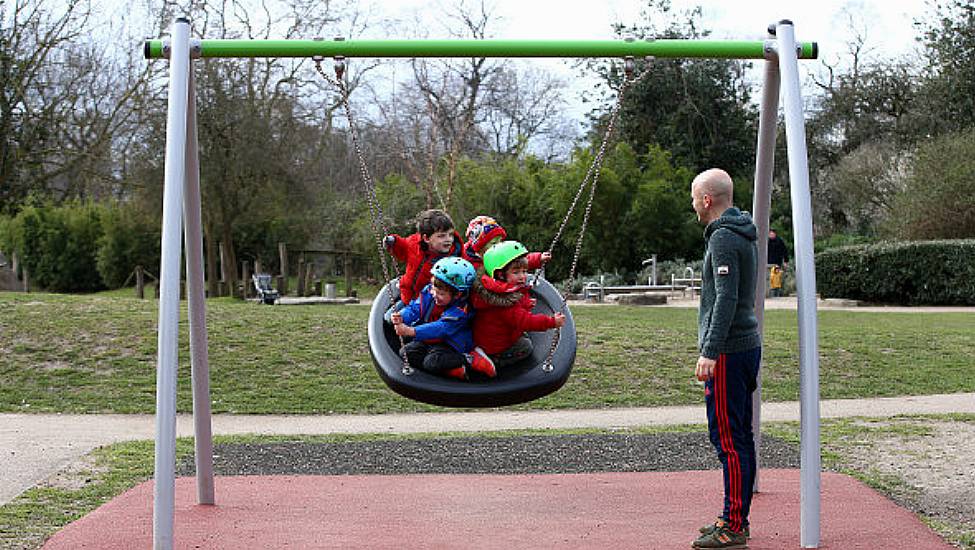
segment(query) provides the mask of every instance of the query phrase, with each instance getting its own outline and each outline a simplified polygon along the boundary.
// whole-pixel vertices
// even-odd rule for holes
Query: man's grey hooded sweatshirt
[[[710,359],[717,359],[719,354],[745,351],[761,346],[761,340],[754,311],[754,305],[757,263],[757,230],[749,214],[731,206],[718,218],[707,225],[704,232],[706,248],[702,273],[702,286],[699,313],[698,347],[701,355]]]

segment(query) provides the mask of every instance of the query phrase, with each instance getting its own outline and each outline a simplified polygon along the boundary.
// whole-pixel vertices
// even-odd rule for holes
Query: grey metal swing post
[[[174,23],[170,39],[145,41],[144,52],[147,59],[168,58],[170,63],[165,164],[157,364],[155,479],[153,510],[153,546],[158,550],[169,550],[174,546],[176,405],[181,239],[185,234],[187,280],[197,478],[197,503],[215,504],[213,473],[208,354],[203,278],[201,214],[194,82],[191,59],[213,57],[625,57],[764,59],[765,73],[757,147],[753,212],[760,236],[768,232],[772,170],[780,86],[782,90],[791,192],[798,299],[801,409],[801,488],[800,545],[812,549],[820,544],[820,464],[818,334],[816,314],[816,288],[807,153],[797,60],[817,57],[816,43],[796,43],[792,21],[783,20],[770,27],[767,41],[649,40],[555,41],[529,40],[382,40],[360,41],[283,40],[191,40],[189,19],[181,18]],[[756,308],[761,327],[764,323],[764,276],[756,282]],[[761,381],[754,398],[754,429],[759,452]],[[766,268],[766,239],[759,238],[759,274]]]

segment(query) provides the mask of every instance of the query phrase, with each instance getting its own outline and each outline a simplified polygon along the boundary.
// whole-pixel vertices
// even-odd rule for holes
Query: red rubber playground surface
[[[695,471],[671,473],[619,473],[524,475],[292,476],[216,477],[217,506],[196,506],[194,478],[177,479],[175,548],[192,549],[315,548],[446,548],[511,549],[520,548],[653,549],[688,548],[699,526],[709,521],[720,506],[721,471]],[[826,473],[822,475],[821,548],[838,549],[875,548],[952,549],[915,516],[849,476]],[[146,482],[123,494],[57,533],[43,548],[47,549],[132,549],[152,547],[152,482]],[[800,548],[799,470],[761,470],[762,493],[756,495],[752,509],[752,549]]]

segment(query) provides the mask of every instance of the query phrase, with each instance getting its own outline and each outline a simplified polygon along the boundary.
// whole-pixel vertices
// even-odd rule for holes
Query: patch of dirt
[[[94,453],[89,453],[72,462],[47,479],[37,485],[40,487],[47,487],[68,490],[78,490],[93,482],[99,475],[108,471],[107,466],[101,466],[96,464],[96,459]]]
[[[881,476],[900,480],[904,485],[894,484],[890,491],[894,500],[915,512],[943,525],[942,533],[957,540],[962,531],[975,532],[975,421],[922,419],[894,419],[887,424],[892,427],[908,425],[929,430],[927,434],[912,433],[908,435],[895,430],[881,430],[867,435],[855,445],[844,445],[841,452],[852,468],[868,473],[873,477]]]

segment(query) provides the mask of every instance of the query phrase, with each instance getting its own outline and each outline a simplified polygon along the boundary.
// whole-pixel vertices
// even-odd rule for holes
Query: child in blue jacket
[[[461,379],[467,379],[467,366],[491,378],[496,374],[493,365],[478,355],[472,356],[473,340],[470,324],[472,313],[467,301],[467,296],[476,274],[470,262],[458,257],[447,257],[437,261],[431,270],[432,282],[424,287],[418,296],[403,309],[390,317],[397,335],[414,338],[404,348],[407,359],[412,367],[433,373]]]

